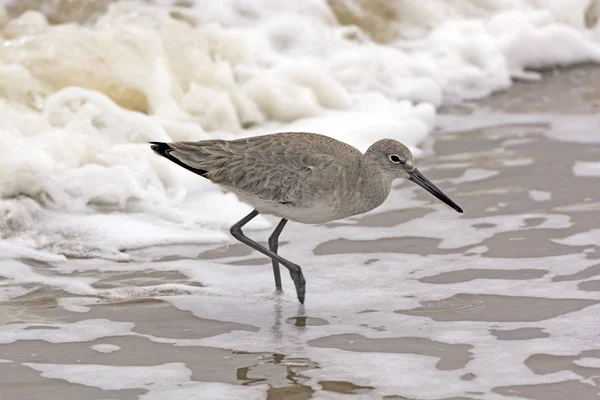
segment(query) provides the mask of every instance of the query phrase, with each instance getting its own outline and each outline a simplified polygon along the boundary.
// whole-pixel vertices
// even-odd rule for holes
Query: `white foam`
[[[477,1],[454,2],[394,3],[383,25],[389,27],[383,44],[371,41],[368,35],[379,35],[368,26],[370,10],[360,2],[352,3],[363,17],[354,28],[338,24],[340,10],[321,0],[298,3],[263,0],[250,4],[233,0],[215,3],[203,0],[186,7],[164,0],[155,5],[133,2],[112,3],[105,14],[85,24],[50,25],[42,14],[32,10],[6,24],[3,31],[5,47],[0,62],[0,91],[2,106],[0,132],[4,146],[28,151],[10,151],[0,161],[0,208],[11,210],[0,217],[2,257],[25,257],[54,262],[53,254],[127,260],[121,250],[168,243],[191,243],[227,240],[223,230],[250,210],[235,199],[190,173],[151,154],[146,141],[197,140],[213,137],[232,137],[292,129],[319,130],[364,149],[374,140],[387,136],[402,140],[415,151],[434,126],[435,108],[443,103],[487,95],[511,85],[511,77],[532,77],[526,68],[600,60],[599,34],[585,25],[586,16],[598,14],[598,7],[587,7],[585,3],[512,1],[494,5]],[[591,140],[597,121],[570,118],[578,127],[567,140]],[[173,10],[198,24],[193,27],[168,13]],[[253,226],[268,227],[265,219]]]
[[[27,288],[23,286],[10,286],[8,287],[0,287],[0,301],[4,302],[18,297],[23,296],[37,289],[35,287],[31,288]]]
[[[70,323],[60,324],[38,323],[20,323],[0,326],[0,343],[5,344],[14,342],[18,340],[40,340],[52,343],[81,342],[92,341],[103,337],[125,335],[129,333],[135,324],[128,322],[117,322],[104,319],[91,319]]]
[[[116,345],[108,344],[98,344],[96,345],[92,345],[91,348],[92,349],[98,352],[103,353],[110,353],[121,350],[121,347]]]
[[[553,139],[566,142],[587,143],[595,144],[600,143],[600,135],[597,134],[600,127],[600,122],[595,115],[567,115],[561,114],[560,117],[551,118],[552,123],[550,129],[544,131],[544,135]]]
[[[45,276],[39,273],[36,269],[29,265],[19,262],[11,260],[0,260],[0,276],[10,279],[15,284],[43,284],[54,287],[59,287],[71,293],[82,295],[89,295],[97,293],[91,286],[97,279],[83,277],[79,278],[55,276]]]
[[[66,259],[65,255],[55,254],[44,251],[40,251],[6,240],[0,240],[0,259],[5,258],[23,258],[32,259],[44,262],[56,262],[65,261]]]
[[[600,177],[600,162],[586,162],[576,161],[573,167],[573,172],[575,176],[582,177]]]
[[[542,218],[543,222],[535,228],[561,229],[572,225],[568,216],[559,214],[535,214],[501,215],[477,218],[458,218],[447,210],[447,206],[432,201],[423,201],[420,205],[434,205],[437,210],[420,218],[412,220],[394,227],[394,236],[400,237],[404,236],[417,237],[435,238],[440,240],[439,249],[446,249],[476,245],[500,232],[524,229],[529,229],[525,220],[529,218]],[[341,237],[355,239],[359,237],[363,240],[372,240],[389,236],[390,232],[373,230],[364,230],[359,227],[345,226],[330,229]],[[484,230],[475,228],[471,225],[478,223],[491,223],[494,227]],[[388,200],[390,205],[399,203],[397,198]],[[412,192],[416,189],[408,189]],[[454,234],[460,231],[460,235]]]
[[[530,190],[528,193],[530,198],[535,201],[539,202],[543,202],[551,200],[552,194],[551,192],[536,190]]]
[[[301,119],[284,127],[283,131],[295,131],[326,132],[330,136],[347,142],[362,151],[366,151],[369,146],[376,141],[383,138],[396,136],[399,132],[403,132],[402,139],[405,144],[419,156],[419,150],[415,147],[423,141],[432,127],[429,116],[434,115],[434,109],[426,105],[413,107],[410,103],[404,102],[395,107],[384,108],[377,111],[371,110],[348,112],[330,112],[320,117]]]
[[[488,179],[501,173],[498,171],[479,168],[470,168],[464,171],[463,176],[457,177],[459,178],[450,179],[451,182],[456,183],[460,183],[471,182]]]
[[[580,366],[580,367],[593,368],[600,368],[600,359],[598,358],[585,357],[573,361],[574,364]]]
[[[62,296],[56,299],[58,305],[64,309],[71,312],[82,313],[88,312],[91,308],[89,306],[98,304],[103,302],[101,299],[95,297],[81,296],[83,297],[73,296]],[[92,291],[96,291],[97,294],[102,295],[102,291],[91,288]]]
[[[180,346],[206,346],[240,351],[284,354],[292,365],[315,363],[320,367],[301,370],[309,386],[318,389],[322,380],[341,380],[377,388],[369,395],[380,396],[391,394],[416,397],[465,396],[467,391],[490,392],[494,387],[516,384],[542,384],[577,378],[572,372],[538,375],[523,363],[532,353],[576,354],[593,347],[597,340],[596,331],[579,328],[595,323],[598,314],[600,293],[578,290],[579,281],[552,281],[557,276],[575,274],[598,263],[581,252],[552,257],[491,258],[484,255],[488,248],[480,242],[499,233],[532,229],[527,219],[544,218],[538,228],[563,229],[572,226],[569,217],[557,214],[538,214],[467,218],[427,202],[415,202],[419,206],[437,210],[417,220],[386,229],[354,226],[350,223],[342,227],[289,225],[280,252],[284,257],[300,262],[308,281],[306,305],[298,305],[290,278],[283,278],[284,293],[280,296],[274,294],[271,265],[236,265],[249,258],[247,254],[220,259],[198,261],[198,253],[221,245],[194,246],[185,259],[122,263],[106,260],[76,260],[53,264],[51,270],[15,268],[13,275],[28,275],[14,284],[27,285],[28,281],[58,285],[66,292],[75,292],[66,303],[88,307],[92,298],[102,302],[116,298],[134,299],[141,295],[158,298],[199,318],[250,325],[251,329],[234,329],[200,338],[174,338],[155,330],[150,334],[133,332],[133,324],[102,320],[79,324],[13,324],[0,331],[0,337],[8,341],[26,340],[111,342],[113,336],[139,336],[149,341]],[[150,398],[185,398],[196,390],[217,391],[225,398],[264,397],[267,386],[241,388],[191,382],[187,367],[177,358],[155,361],[160,365],[136,366],[86,365],[79,375],[75,366],[59,364],[27,364],[47,376],[96,387],[142,387]],[[590,307],[534,322],[511,321],[435,321],[437,315],[455,312],[464,317],[472,307],[474,316],[483,305],[457,302],[421,316],[398,314],[394,310],[406,310],[461,294],[489,296],[530,296],[545,300],[587,300]],[[445,352],[430,355],[380,352],[357,352],[312,346],[309,341],[337,334],[358,334],[373,339],[414,337],[451,344],[464,344],[474,346],[463,351],[464,357],[473,356],[463,368],[440,370],[435,365],[443,357],[455,358]],[[480,279],[448,284],[425,283],[422,278],[474,268],[484,270],[509,270],[536,269],[546,273],[535,279]],[[127,284],[116,289],[94,289],[94,279],[117,274],[138,274],[149,271],[170,271],[186,276],[175,285]],[[397,240],[398,246],[384,253],[323,254],[315,249],[326,242],[337,239],[348,231],[352,240]],[[472,242],[470,257],[454,249],[446,254],[406,254],[401,237],[427,237],[450,238],[456,231],[467,236],[439,245],[459,249]],[[552,337],[522,341],[498,341],[489,329],[517,329],[525,326],[540,327]],[[304,316],[325,320],[329,324],[297,326],[289,318]],[[393,191],[392,199],[398,201],[413,195],[413,190],[402,187]],[[182,257],[181,246],[162,248],[162,255]],[[464,373],[474,373],[478,377],[466,384],[459,379]],[[488,224],[481,235],[476,235],[473,225]],[[68,286],[56,278],[72,278],[78,285]],[[170,382],[155,377],[163,373],[174,377]],[[397,202],[389,201],[383,208],[397,209]],[[265,232],[251,235],[263,241],[269,234]],[[90,295],[83,298],[81,285],[87,285]],[[402,371],[403,380],[390,379]],[[428,348],[437,349],[437,344],[430,342]],[[440,385],[422,385],[433,380]],[[365,265],[372,258],[378,262]]]
[[[115,366],[83,364],[22,363],[26,366],[41,373],[42,378],[60,379],[72,383],[99,388],[104,390],[147,389],[146,393],[140,396],[140,399],[149,400],[157,399],[166,400],[172,399],[182,400],[187,399],[208,398],[217,400],[234,399],[264,399],[266,395],[267,385],[242,386],[220,383],[190,381],[192,371],[182,363],[171,363],[149,366]]]
[[[158,386],[169,386],[184,383],[190,381],[191,371],[182,363],[171,363],[153,366],[114,366],[83,364],[76,364],[22,363],[26,366],[42,373],[42,377],[65,380],[72,383],[101,388],[105,390],[117,390]]]
[[[592,229],[592,230],[585,232],[575,234],[562,239],[550,239],[553,241],[560,244],[568,245],[572,246],[576,246],[597,245],[600,241],[600,229]]]
[[[287,278],[283,283],[285,292],[282,298],[273,297],[272,273],[267,265],[247,266],[242,270],[223,261],[219,266],[199,265],[194,277],[203,276],[207,291],[197,296],[174,296],[165,299],[180,309],[193,312],[196,317],[248,324],[256,328],[251,330],[237,330],[201,339],[178,339],[179,346],[206,346],[253,352],[275,352],[316,363],[320,366],[303,371],[303,375],[311,377],[309,384],[313,386],[324,380],[341,380],[377,388],[370,396],[393,394],[416,397],[462,396],[468,389],[487,393],[494,387],[517,384],[539,384],[579,378],[570,371],[540,375],[533,372],[523,363],[530,355],[542,352],[554,354],[574,354],[594,346],[596,335],[593,331],[577,329],[597,318],[598,305],[535,322],[535,326],[549,333],[554,340],[499,341],[489,333],[489,329],[514,329],[529,325],[523,322],[453,321],[435,321],[436,311],[419,316],[396,314],[394,310],[407,310],[427,302],[445,299],[460,293],[506,296],[528,296],[546,299],[600,299],[599,295],[578,290],[576,282],[553,282],[552,277],[576,272],[596,264],[597,260],[587,260],[583,254],[554,257],[510,259],[435,255],[425,256],[393,253],[313,255],[310,250],[319,240],[318,233],[301,241],[294,241],[293,248],[285,250],[295,259],[303,259],[304,274],[310,277],[307,304],[300,307],[295,301],[292,286]],[[338,334],[358,334],[372,339],[406,337],[421,337],[448,343],[474,345],[470,350],[473,357],[464,368],[441,370],[435,367],[440,357],[412,354],[397,354],[386,352],[357,352],[326,348],[317,348],[307,343],[311,340]],[[543,278],[527,280],[489,279],[431,286],[418,280],[423,277],[474,267],[487,270],[532,268],[550,271]],[[455,312],[463,316],[462,307],[477,313],[479,305],[457,301],[437,311],[442,314]],[[330,324],[297,327],[287,318],[304,315],[325,320]],[[476,373],[477,379],[468,384],[458,384],[460,376],[468,372]],[[421,379],[437,381],[444,384],[431,386],[419,384]],[[179,270],[186,264],[197,265],[193,260],[179,261],[174,267]],[[368,267],[361,264],[371,258],[379,258],[376,266]],[[391,379],[390,371],[402,371],[403,380]],[[337,345],[345,344],[340,338]]]
[[[505,166],[510,167],[519,167],[524,166],[531,165],[534,163],[533,159],[529,158],[521,158],[517,159],[512,159],[502,160],[502,164]]]
[[[154,389],[140,397],[141,400],[193,400],[197,399],[201,396],[216,400],[228,400],[232,399],[249,400],[262,400],[266,397],[267,385],[262,385],[244,386],[213,382],[189,382],[174,387]]]

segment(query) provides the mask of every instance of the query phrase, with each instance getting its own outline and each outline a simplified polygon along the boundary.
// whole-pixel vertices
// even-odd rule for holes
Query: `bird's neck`
[[[387,198],[390,193],[393,179],[391,179],[382,171],[378,168],[376,164],[367,157],[363,156],[357,185],[358,185],[356,192],[359,196],[356,200],[363,208],[362,212],[370,211],[383,203]]]

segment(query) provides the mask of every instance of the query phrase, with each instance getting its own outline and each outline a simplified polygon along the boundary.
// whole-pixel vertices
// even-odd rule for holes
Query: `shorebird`
[[[303,304],[305,299],[305,280],[300,266],[278,255],[278,239],[288,220],[308,224],[323,223],[365,213],[381,205],[389,195],[394,179],[405,178],[419,185],[461,214],[463,210],[430,181],[415,167],[412,154],[406,146],[393,139],[382,139],[371,145],[364,154],[352,146],[324,135],[301,132],[285,132],[232,140],[206,140],[195,142],[175,142],[171,143],[151,142],[151,148],[158,154],[188,170],[206,178],[232,192],[254,207],[253,211],[232,226],[229,231],[236,239],[271,258],[277,292],[282,291],[279,263],[288,269],[296,288],[298,300]],[[269,249],[244,235],[241,228],[260,213],[269,214],[282,218],[268,239]]]

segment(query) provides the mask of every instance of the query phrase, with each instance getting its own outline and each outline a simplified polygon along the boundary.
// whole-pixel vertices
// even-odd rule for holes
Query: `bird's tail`
[[[170,153],[175,150],[167,143],[161,142],[150,142],[152,150],[159,155],[166,158],[171,161],[180,166],[203,177],[207,177],[208,171],[203,169],[198,169],[186,164]]]

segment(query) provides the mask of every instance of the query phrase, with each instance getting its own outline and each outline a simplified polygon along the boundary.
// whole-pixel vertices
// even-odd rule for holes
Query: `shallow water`
[[[420,169],[465,209],[465,215],[456,214],[410,183],[399,183],[383,207],[363,216],[319,226],[292,224],[283,232],[281,254],[301,264],[308,282],[306,305],[297,304],[291,282],[284,273],[284,295],[275,296],[269,260],[239,244],[161,246],[130,251],[131,262],[80,259],[48,263],[23,260],[2,260],[4,271],[11,269],[15,277],[0,282],[0,294],[5,301],[0,312],[0,385],[3,399],[66,398],[156,399],[213,398],[325,399],[335,398],[443,399],[595,399],[600,391],[600,338],[597,323],[600,313],[600,250],[598,239],[600,195],[596,173],[577,173],[576,164],[598,162],[600,151],[595,136],[581,142],[577,122],[598,116],[600,68],[581,67],[549,72],[542,83],[524,83],[475,105],[471,110],[449,109],[439,117],[438,131],[426,146],[432,153],[419,161]],[[267,231],[251,233],[254,237],[266,239]]]
[[[6,15],[0,7],[0,138],[6,151],[0,161],[0,399],[195,399],[327,399],[331,398],[448,399],[590,399],[598,397],[600,270],[600,202],[599,67],[588,66],[538,73],[528,68],[600,60],[600,1],[477,0],[420,2],[367,0],[154,1],[148,2],[6,0]],[[284,130],[311,130],[337,137],[363,149],[380,137],[394,137],[412,147],[420,169],[467,211],[459,215],[410,182],[398,182],[385,205],[365,215],[314,227],[289,223],[282,236],[281,254],[302,265],[308,282],[306,305],[298,305],[290,279],[284,275],[284,295],[275,295],[270,260],[231,239],[225,228],[250,210],[233,196],[151,153],[146,142],[244,136]],[[264,242],[276,220],[259,217],[247,231]]]

